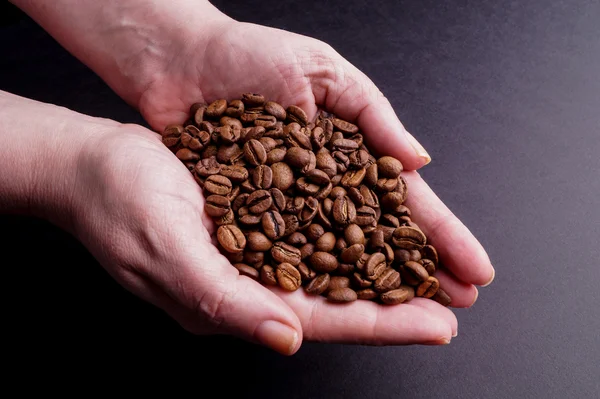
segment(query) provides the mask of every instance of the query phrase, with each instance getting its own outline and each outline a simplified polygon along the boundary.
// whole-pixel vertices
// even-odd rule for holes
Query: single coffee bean
[[[302,197],[296,197],[291,200],[292,201],[287,201],[286,208],[286,212],[296,215],[300,213],[304,207],[305,205],[305,199]]]
[[[258,140],[263,146],[265,150],[267,153],[267,159],[268,157],[268,153],[272,150],[276,148],[277,148],[277,144],[276,140],[270,137],[262,137]],[[268,161],[265,163],[269,164]]]
[[[316,167],[321,170],[325,173],[331,178],[338,173],[338,167],[336,162],[329,152],[323,149],[316,154]]]
[[[431,245],[425,245],[421,250],[420,252],[422,257],[431,260],[435,266],[439,265],[438,264],[438,257],[437,250]]]
[[[406,302],[410,295],[408,290],[401,288],[397,288],[399,289],[390,290],[381,294],[380,298],[383,303],[389,305],[395,305]]]
[[[244,181],[249,178],[249,173],[247,169],[241,166],[235,165],[223,165],[220,170],[220,175],[228,178],[231,182],[240,183]]]
[[[383,214],[379,222],[387,226],[393,227],[395,228],[400,226],[400,223],[397,217],[391,214]]]
[[[247,108],[255,107],[259,107],[263,105],[265,103],[265,99],[264,96],[258,93],[253,93],[247,92],[249,93],[244,93],[241,100]]]
[[[337,139],[333,141],[332,145],[334,151],[338,151],[343,153],[347,155],[357,150],[358,150],[359,146],[355,141],[348,139],[340,138],[342,139]]]
[[[315,244],[317,251],[330,252],[334,249],[336,242],[336,235],[332,232],[327,232],[319,237]],[[347,263],[354,263],[351,261],[344,261]]]
[[[235,220],[235,216],[232,210],[230,209],[226,214],[220,217],[215,218],[214,220],[216,225],[220,226],[225,225],[233,224]]]
[[[292,123],[284,127],[284,141],[288,147],[299,147],[308,150],[312,150],[312,145],[310,141],[310,137],[305,134],[298,123]]]
[[[433,275],[435,273],[436,269],[435,265],[432,260],[426,259],[421,259],[419,262],[427,271],[429,275]]]
[[[262,283],[266,285],[273,286],[277,285],[277,281],[276,274],[274,268],[268,265],[264,265],[260,270],[260,279]]]
[[[318,211],[318,207],[319,203],[315,198],[309,196],[305,201],[305,204],[298,218],[301,223],[300,229],[308,226],[312,221],[315,217]]]
[[[292,214],[285,214],[281,217],[284,222],[284,234],[282,235],[286,236],[291,234],[298,230],[299,226],[299,222],[297,216]]]
[[[400,161],[392,157],[388,156],[383,156],[377,160],[378,172],[380,177],[396,179],[399,176],[403,169],[403,167]]]
[[[303,282],[312,280],[312,279],[316,277],[316,272],[308,267],[304,262],[300,262],[299,266],[298,264],[298,269],[301,275],[301,278]]]
[[[348,245],[346,241],[343,237],[338,237],[336,241],[335,247],[334,250],[337,253],[339,253],[348,247]]]
[[[266,211],[271,207],[272,203],[272,198],[269,192],[265,190],[258,190],[249,195],[247,199],[247,205],[250,212],[257,214],[261,214]]]
[[[315,251],[315,244],[311,243],[306,243],[300,247],[301,259],[305,259],[312,255]]]
[[[366,167],[368,163],[369,159],[369,155],[366,151],[362,150],[358,150],[352,153],[351,153],[349,157],[350,167],[354,169],[361,169]],[[365,177],[366,175],[366,168],[365,170]]]
[[[239,160],[243,158],[244,152],[242,148],[236,143],[229,145],[225,145],[219,146],[217,152],[216,156],[218,161],[223,164],[235,164]]]
[[[321,170],[317,169],[313,169],[313,170],[308,171],[305,175],[306,180],[312,183],[316,184],[320,186],[327,185],[330,183],[330,178],[326,173]]]
[[[401,277],[399,273],[395,270],[391,268],[386,268],[382,273],[375,281],[374,285],[374,289],[378,292],[383,293],[395,289],[399,287],[401,283]]]
[[[227,108],[227,101],[223,99],[220,99],[213,102],[208,106],[204,112],[204,116],[210,118],[218,118],[222,115],[224,114],[224,113]]]
[[[364,206],[364,198],[361,193],[359,189],[355,187],[352,187],[347,190],[348,195],[357,207],[361,207]]]
[[[342,132],[348,134],[356,134],[359,130],[357,126],[351,123],[338,118],[333,118],[332,120],[333,126]]]
[[[348,193],[344,188],[340,186],[335,186],[330,193],[329,197],[334,200],[339,197],[342,197],[348,195]]]
[[[338,225],[343,226],[353,223],[356,218],[356,209],[354,204],[348,196],[338,197],[334,202],[332,212],[333,218]]]
[[[290,291],[294,291],[298,289],[301,285],[301,277],[299,271],[292,265],[288,263],[281,263],[277,266],[276,273],[277,279],[279,286],[285,290]]]
[[[251,140],[261,140],[266,133],[265,127],[261,126],[254,126],[252,127],[248,127],[242,129],[241,137],[239,141],[245,143]],[[264,151],[267,151],[266,147]]]
[[[384,194],[382,198],[381,199],[381,204],[384,210],[392,211],[396,209],[398,206],[402,205],[403,199],[401,194],[399,193],[393,192],[389,192],[385,194]]]
[[[244,262],[253,267],[257,269],[261,268],[264,264],[265,257],[265,253],[264,252],[256,251],[250,251],[246,250],[245,252],[244,250],[244,256],[243,258]]]
[[[292,185],[294,181],[294,177],[292,169],[286,163],[280,162],[276,162],[278,163],[272,164],[270,168],[272,172],[272,186],[282,191],[286,190]]]
[[[311,280],[309,284],[305,288],[306,292],[311,295],[320,295],[328,289],[330,281],[330,275],[326,273],[318,276]]]
[[[188,148],[181,148],[181,149],[177,151],[175,155],[179,160],[184,161],[198,161],[200,158],[200,154]]]
[[[343,176],[343,174],[338,174],[331,178],[331,183],[334,187],[335,186],[339,185]]]
[[[344,231],[344,238],[348,245],[361,244],[365,244],[365,237],[363,232],[357,224],[349,224]]]
[[[255,126],[260,126],[265,128],[266,129],[270,129],[274,127],[277,121],[277,120],[274,116],[268,115],[259,115],[254,121]]]
[[[285,262],[295,266],[299,265],[301,258],[301,253],[299,249],[284,242],[279,241],[274,243],[271,249],[271,255],[274,260],[280,263],[284,263]]]
[[[306,233],[306,239],[311,240],[309,241],[316,242],[324,233],[325,235],[325,230],[322,225],[315,223],[313,223],[307,228]]]
[[[358,187],[361,183],[364,178],[366,170],[363,168],[356,170],[348,170],[343,176],[341,180],[341,184],[346,187]]]
[[[287,165],[293,168],[300,169],[304,169],[310,162],[310,151],[303,148],[297,147],[292,147],[288,149],[284,159]]]
[[[247,162],[255,166],[266,163],[266,152],[262,144],[256,139],[248,140],[244,145],[244,156]]]
[[[387,264],[390,265],[392,264],[395,258],[395,256],[393,248],[386,242],[384,242],[384,247],[379,251],[384,254],[386,258]]]
[[[221,170],[221,164],[219,164],[215,157],[212,157],[203,159],[196,164],[195,168],[195,172],[200,176],[207,177],[211,175],[218,174]]]
[[[283,218],[277,211],[270,210],[263,213],[261,223],[262,223],[262,227],[265,233],[270,239],[274,240],[278,239],[284,235],[284,231],[286,231],[286,225]]]
[[[407,261],[400,268],[402,279],[407,284],[415,286],[427,280],[429,276],[427,271],[420,263],[412,261]]]
[[[232,120],[239,124],[234,124],[231,122],[219,128],[219,134],[222,141],[226,143],[235,143],[240,139],[241,135],[241,122],[235,119]],[[224,117],[222,118],[228,118]]]
[[[370,254],[364,253],[363,254],[356,263],[356,266],[359,271],[364,271],[366,264],[370,257]]]
[[[228,105],[228,106],[225,111],[225,115],[226,115],[231,118],[239,118],[244,112],[244,105],[242,101],[240,100],[232,100]]]
[[[384,254],[379,253],[375,253],[370,256],[365,265],[365,269],[364,270],[366,278],[374,282],[383,272],[387,267],[386,259]]]
[[[379,178],[376,184],[376,189],[380,191],[381,192],[392,192],[398,184],[398,181],[395,177],[394,179],[388,178]]]
[[[320,127],[314,127],[316,128],[312,130],[311,137],[311,143],[314,150],[319,149],[321,148],[327,143],[325,131]]]
[[[345,263],[356,263],[360,258],[364,252],[364,244],[354,244],[346,248],[341,251],[340,256],[341,260]]]
[[[369,206],[374,209],[379,209],[379,197],[369,188],[363,184],[359,188],[360,193],[362,196],[364,200],[366,206]]]
[[[355,265],[354,264],[344,263],[340,263],[337,268],[336,271],[337,274],[343,276],[350,276],[354,273],[355,269]]]
[[[249,250],[254,251],[269,251],[273,245],[272,241],[262,233],[257,231],[255,232],[250,232],[247,238],[247,246]]]
[[[373,224],[376,220],[376,212],[373,208],[366,206],[362,206],[356,210],[356,216],[354,220],[357,225],[361,226],[365,226]]]
[[[432,299],[444,306],[449,306],[451,303],[451,298],[443,289],[439,288],[438,288],[437,292],[430,298]]]
[[[330,302],[343,303],[352,302],[357,300],[357,293],[350,288],[340,288],[333,290],[329,291],[327,298]]]
[[[262,223],[262,218],[264,214],[245,214],[241,211],[245,208],[247,211],[247,207],[241,207],[238,213],[240,214],[238,221],[243,225],[247,227],[252,226],[257,226]]]
[[[439,289],[439,282],[434,276],[429,276],[426,280],[419,285],[416,290],[416,295],[420,297],[429,298],[433,297]]]
[[[220,245],[228,252],[233,253],[242,252],[246,245],[246,239],[244,235],[240,229],[234,225],[221,225],[217,230],[217,238]]]
[[[321,273],[330,273],[334,271],[338,267],[338,263],[337,258],[333,255],[329,253],[325,252],[315,252],[309,257],[309,261],[313,269]]]
[[[371,165],[366,168],[365,178],[363,179],[363,183],[367,187],[372,189],[375,187],[378,180],[379,179],[377,163]]]
[[[268,152],[267,155],[267,159],[265,163],[268,165],[272,165],[283,161],[287,152],[284,148],[274,148],[274,149]]]
[[[219,175],[212,175],[207,178],[205,182],[204,189],[209,193],[223,196],[228,194],[232,190],[232,185],[231,181],[227,178],[223,176]]]
[[[293,105],[291,105],[286,109],[287,113],[287,117],[290,121],[295,122],[303,126],[306,126],[308,122],[308,118],[305,112],[300,107]]]
[[[258,280],[260,275],[259,271],[256,269],[248,265],[241,263],[237,263],[233,265],[233,266],[238,270],[240,275],[246,276],[251,278],[254,280]]]
[[[369,280],[364,278],[360,273],[356,272],[354,273],[353,273],[351,281],[353,286],[358,289],[368,288],[372,286],[373,282]]]
[[[329,284],[326,291],[330,291],[343,288],[346,288],[350,286],[350,280],[348,277],[340,276],[332,276],[331,275]]]
[[[224,215],[229,212],[231,206],[230,202],[226,197],[218,195],[211,195],[206,198],[205,209],[208,215],[212,217],[219,217]]]
[[[248,197],[249,197],[249,193],[242,193],[238,195],[237,195],[232,203],[232,208],[234,212],[238,213],[239,209],[245,205]]]
[[[296,188],[299,193],[306,195],[314,196],[319,190],[320,189],[319,185],[312,183],[311,183],[304,177],[302,177],[296,180]]]
[[[281,105],[277,103],[272,101],[269,101],[265,103],[264,108],[267,113],[275,117],[276,119],[281,120],[285,120],[287,115],[285,109]]]
[[[347,155],[346,155],[342,152],[338,151],[334,151],[331,155],[333,158],[336,164],[337,168],[337,174],[341,174],[345,173],[348,169],[349,165],[349,159]]]
[[[286,199],[283,193],[279,189],[275,188],[270,188],[269,192],[272,198],[274,210],[276,210],[281,213],[282,212],[286,209]]]
[[[405,180],[402,176],[398,176],[398,183],[394,191],[400,194],[402,199],[402,202],[405,202],[407,198],[408,193],[407,184]]]
[[[404,226],[396,228],[393,234],[392,239],[394,245],[399,248],[406,249],[421,249],[426,243],[426,238],[422,231],[418,229],[412,227]]]
[[[300,246],[306,244],[307,242],[307,237],[303,234],[299,232],[294,232],[286,240],[288,244],[296,246]]]
[[[377,292],[370,288],[366,288],[356,291],[358,300],[359,299],[366,300],[371,300],[376,298],[380,295]]]
[[[254,186],[261,189],[268,189],[271,187],[273,178],[272,170],[269,166],[265,165],[259,165],[252,171],[252,181]]]

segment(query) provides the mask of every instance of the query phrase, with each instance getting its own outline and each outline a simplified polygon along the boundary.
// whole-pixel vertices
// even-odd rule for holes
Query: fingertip
[[[491,268],[491,276],[487,282],[480,286],[482,287],[486,287],[490,285],[493,281],[495,278],[495,269],[492,265]]]
[[[265,320],[255,329],[254,337],[259,343],[283,355],[289,356],[295,354],[301,345],[301,340],[300,335],[296,329],[292,327],[275,320]]]

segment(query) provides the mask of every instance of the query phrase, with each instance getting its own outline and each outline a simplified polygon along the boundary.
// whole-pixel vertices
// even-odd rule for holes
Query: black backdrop
[[[202,398],[201,390],[221,376],[228,382],[217,384],[222,396],[237,393],[244,397],[333,398],[443,397],[526,398],[598,397],[600,356],[599,265],[600,209],[600,3],[592,0],[507,2],[485,1],[286,1],[246,1],[215,1],[216,5],[236,19],[288,29],[327,41],[381,86],[405,124],[428,149],[434,161],[421,172],[427,181],[485,245],[498,272],[494,284],[480,291],[479,301],[470,310],[457,310],[459,334],[448,347],[362,347],[306,343],[294,357],[285,358],[258,347],[223,337],[200,338],[187,334],[163,314],[124,291],[112,281],[78,242],[44,222],[5,215],[0,219],[3,279],[3,361],[12,371],[3,381],[22,375],[35,381],[53,375],[53,386],[65,389],[82,374],[95,379],[94,387],[132,378],[139,388],[161,381],[131,374],[150,366],[154,373],[183,372],[173,386],[190,386]],[[94,74],[63,50],[34,23],[3,4],[0,43],[0,89],[120,121],[143,123],[139,115],[109,90]],[[21,389],[36,388],[36,384],[19,385]]]

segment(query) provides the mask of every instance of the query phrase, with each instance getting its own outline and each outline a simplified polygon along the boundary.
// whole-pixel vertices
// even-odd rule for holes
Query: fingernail
[[[486,287],[490,285],[493,281],[495,277],[495,270],[492,266],[492,276],[488,282],[483,285],[482,286],[482,287]]]
[[[478,298],[479,290],[478,292],[477,288],[474,289],[476,290],[475,297],[472,303],[469,307],[473,306],[477,300]]]
[[[425,163],[423,164],[425,165],[429,164],[431,162],[431,158],[430,156],[421,144],[407,131],[406,130],[406,135],[408,139],[409,142],[415,151],[418,156],[423,159]]]
[[[299,337],[296,330],[282,323],[272,320],[268,320],[261,323],[255,331],[255,338],[262,344],[284,355],[290,355],[295,352]]]
[[[450,338],[443,337],[436,340],[428,341],[423,344],[427,345],[446,345],[450,344],[451,340],[451,338]]]
[[[452,338],[453,338],[457,337],[458,333],[459,332],[454,332],[452,336]]]

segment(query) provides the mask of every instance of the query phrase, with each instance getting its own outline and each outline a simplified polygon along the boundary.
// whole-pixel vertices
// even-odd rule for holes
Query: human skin
[[[3,156],[0,165],[0,209],[43,217],[75,235],[119,283],[135,294],[164,310],[186,329],[197,334],[231,334],[287,354],[295,354],[303,340],[381,345],[400,344],[447,344],[458,329],[454,313],[433,301],[419,298],[401,306],[386,307],[362,300],[343,306],[328,303],[323,297],[310,297],[301,290],[291,293],[267,288],[239,274],[212,244],[215,226],[203,211],[204,200],[201,191],[187,170],[161,142],[158,133],[169,123],[184,122],[191,103],[236,97],[245,92],[260,92],[284,105],[299,104],[314,118],[318,106],[359,124],[369,145],[378,153],[392,155],[403,161],[410,194],[407,201],[416,221],[438,249],[445,268],[436,274],[457,307],[471,306],[477,298],[476,286],[490,283],[495,275],[487,254],[472,234],[440,201],[415,171],[429,162],[431,158],[402,125],[388,101],[372,82],[327,44],[307,37],[258,25],[236,22],[205,1],[124,0],[119,2],[19,0],[15,2],[60,43],[94,71],[127,102],[138,109],[154,131],[138,126],[88,116],[55,106],[0,92],[0,146]]]

